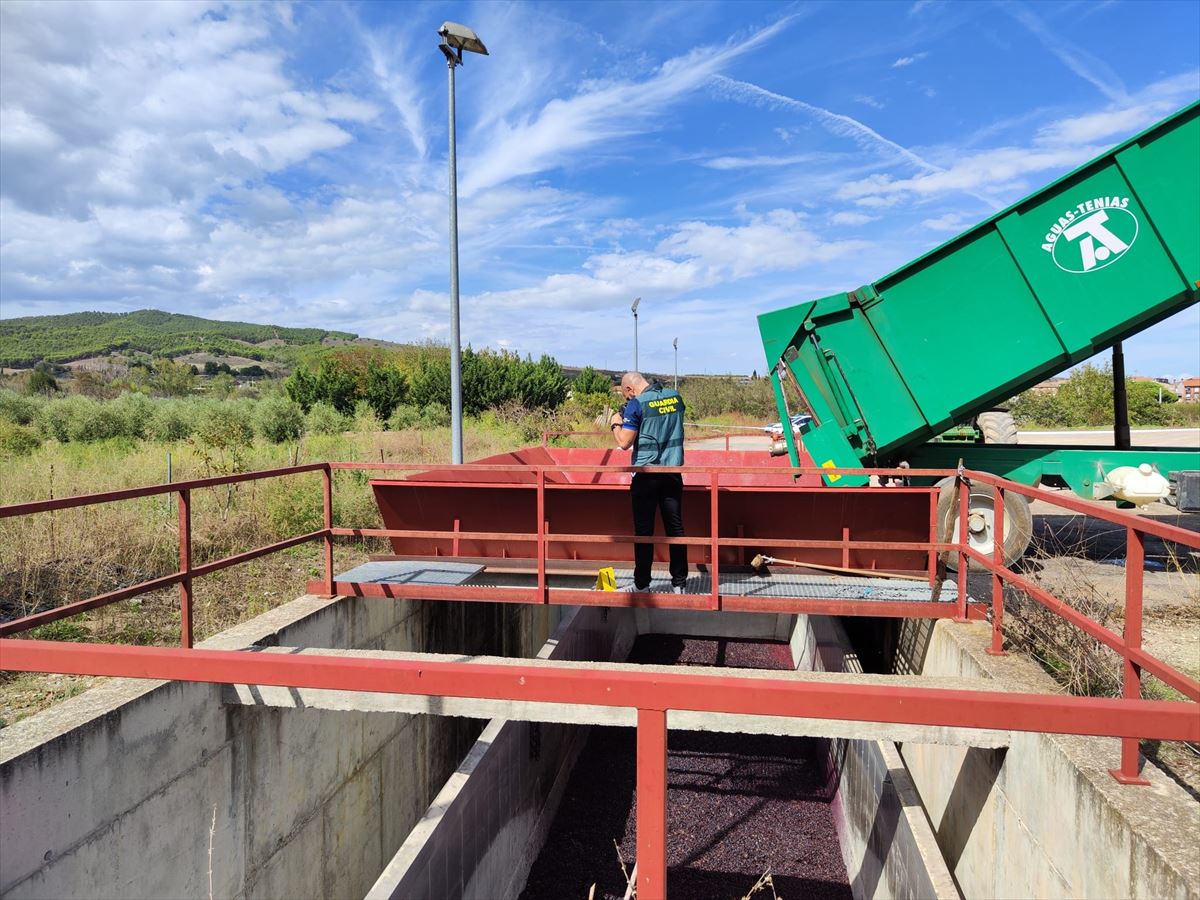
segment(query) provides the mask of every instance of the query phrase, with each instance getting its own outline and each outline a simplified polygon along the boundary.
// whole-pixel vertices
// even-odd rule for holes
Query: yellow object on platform
[[[596,582],[594,589],[602,591],[615,591],[616,589],[614,568],[610,567],[603,567],[598,572]]]

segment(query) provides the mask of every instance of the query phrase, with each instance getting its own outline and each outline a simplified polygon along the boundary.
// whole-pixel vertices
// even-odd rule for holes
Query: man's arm
[[[610,427],[618,447],[623,450],[627,450],[631,448],[637,437],[640,420],[640,406],[634,398],[627,403],[624,413],[614,413],[610,419]]]

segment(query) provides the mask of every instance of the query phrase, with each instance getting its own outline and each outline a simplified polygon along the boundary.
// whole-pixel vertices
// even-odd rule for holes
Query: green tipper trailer
[[[983,420],[1008,398],[1200,301],[1200,103],[1195,103],[873,284],[759,316],[759,326],[781,416],[785,423],[799,401],[814,417],[800,430],[805,451],[819,466],[851,468],[907,462],[915,467],[951,467],[958,462],[1029,484],[1054,480],[1089,498],[1101,495],[1105,474],[1115,467],[1148,463],[1161,472],[1200,469],[1200,451],[1159,448],[1115,449],[934,442],[939,435],[960,423]],[[1029,512],[1024,502],[1014,497],[1005,536],[1006,552],[1015,558],[1029,540]],[[970,501],[990,519],[991,493],[982,491]],[[788,451],[797,466],[800,455],[790,430],[783,429]],[[866,484],[865,477],[843,476],[839,485]],[[984,535],[979,547],[991,547],[990,535]]]

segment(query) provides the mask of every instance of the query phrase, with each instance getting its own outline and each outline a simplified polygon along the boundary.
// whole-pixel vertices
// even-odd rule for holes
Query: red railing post
[[[938,491],[931,491],[930,496],[929,541],[931,545],[937,544],[938,538]],[[937,583],[937,562],[939,554],[936,548],[931,546],[929,552],[928,570],[929,582],[932,589]]]
[[[637,893],[639,900],[666,900],[666,866],[667,734],[665,710],[639,708],[637,712],[636,763],[636,847]]]
[[[848,526],[843,526],[842,530],[841,565],[845,568],[850,567],[850,549],[849,545],[850,537],[850,530]]]
[[[1126,590],[1123,634],[1125,651],[1123,657],[1122,697],[1129,699],[1141,699],[1141,668],[1129,658],[1129,650],[1140,650],[1142,641],[1143,577],[1145,550],[1145,535],[1130,525],[1126,530],[1127,542],[1125,584]],[[1149,781],[1139,774],[1139,738],[1121,738],[1121,767],[1109,772],[1119,783],[1134,785],[1148,785]]]
[[[332,532],[333,522],[332,480],[332,468],[328,465],[322,470],[323,480],[323,519],[325,532],[323,541],[324,545],[324,590],[327,597],[334,596],[333,538]]]
[[[192,568],[191,553],[191,515],[190,490],[178,490],[179,552],[179,570],[183,577],[179,584],[181,609],[181,645],[186,648],[193,647],[193,587],[190,573]]]
[[[995,656],[1007,655],[1003,648],[1004,582],[999,570],[1005,566],[1004,552],[1005,502],[1005,495],[1002,488],[996,486],[994,490],[993,537],[993,557],[994,569],[992,573],[992,634],[991,645],[985,652]]]
[[[539,601],[544,604],[549,602],[546,573],[546,562],[547,550],[545,537],[546,533],[545,514],[545,473],[543,468],[539,466],[536,471],[536,512],[537,522],[536,526],[537,542],[536,552],[537,560],[537,585]]]
[[[729,452],[731,448],[730,441],[730,433],[727,432],[724,437],[725,437],[725,451]]]
[[[967,621],[967,568],[970,560],[964,551],[969,544],[969,486],[967,480],[961,473],[957,477],[959,520],[960,526],[958,530],[958,561],[957,586],[958,592],[956,621]]]
[[[711,529],[710,570],[712,586],[711,609],[716,610],[720,608],[719,559],[719,473],[713,470],[710,474],[710,523]]]

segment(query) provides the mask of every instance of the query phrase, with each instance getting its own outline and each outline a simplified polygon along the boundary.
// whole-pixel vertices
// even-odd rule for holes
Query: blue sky
[[[763,370],[756,314],[872,281],[1200,96],[1200,5],[1194,2],[586,3],[6,3],[0,4],[0,316],[154,307],[218,318],[337,328],[398,341],[447,338],[446,71],[435,30],[447,18],[472,25],[492,51],[457,70],[463,342],[617,368],[632,364],[631,298],[639,296],[641,367],[669,372],[675,336],[684,373]],[[1128,368],[1150,375],[1200,374],[1200,311],[1195,307],[1126,343]]]

